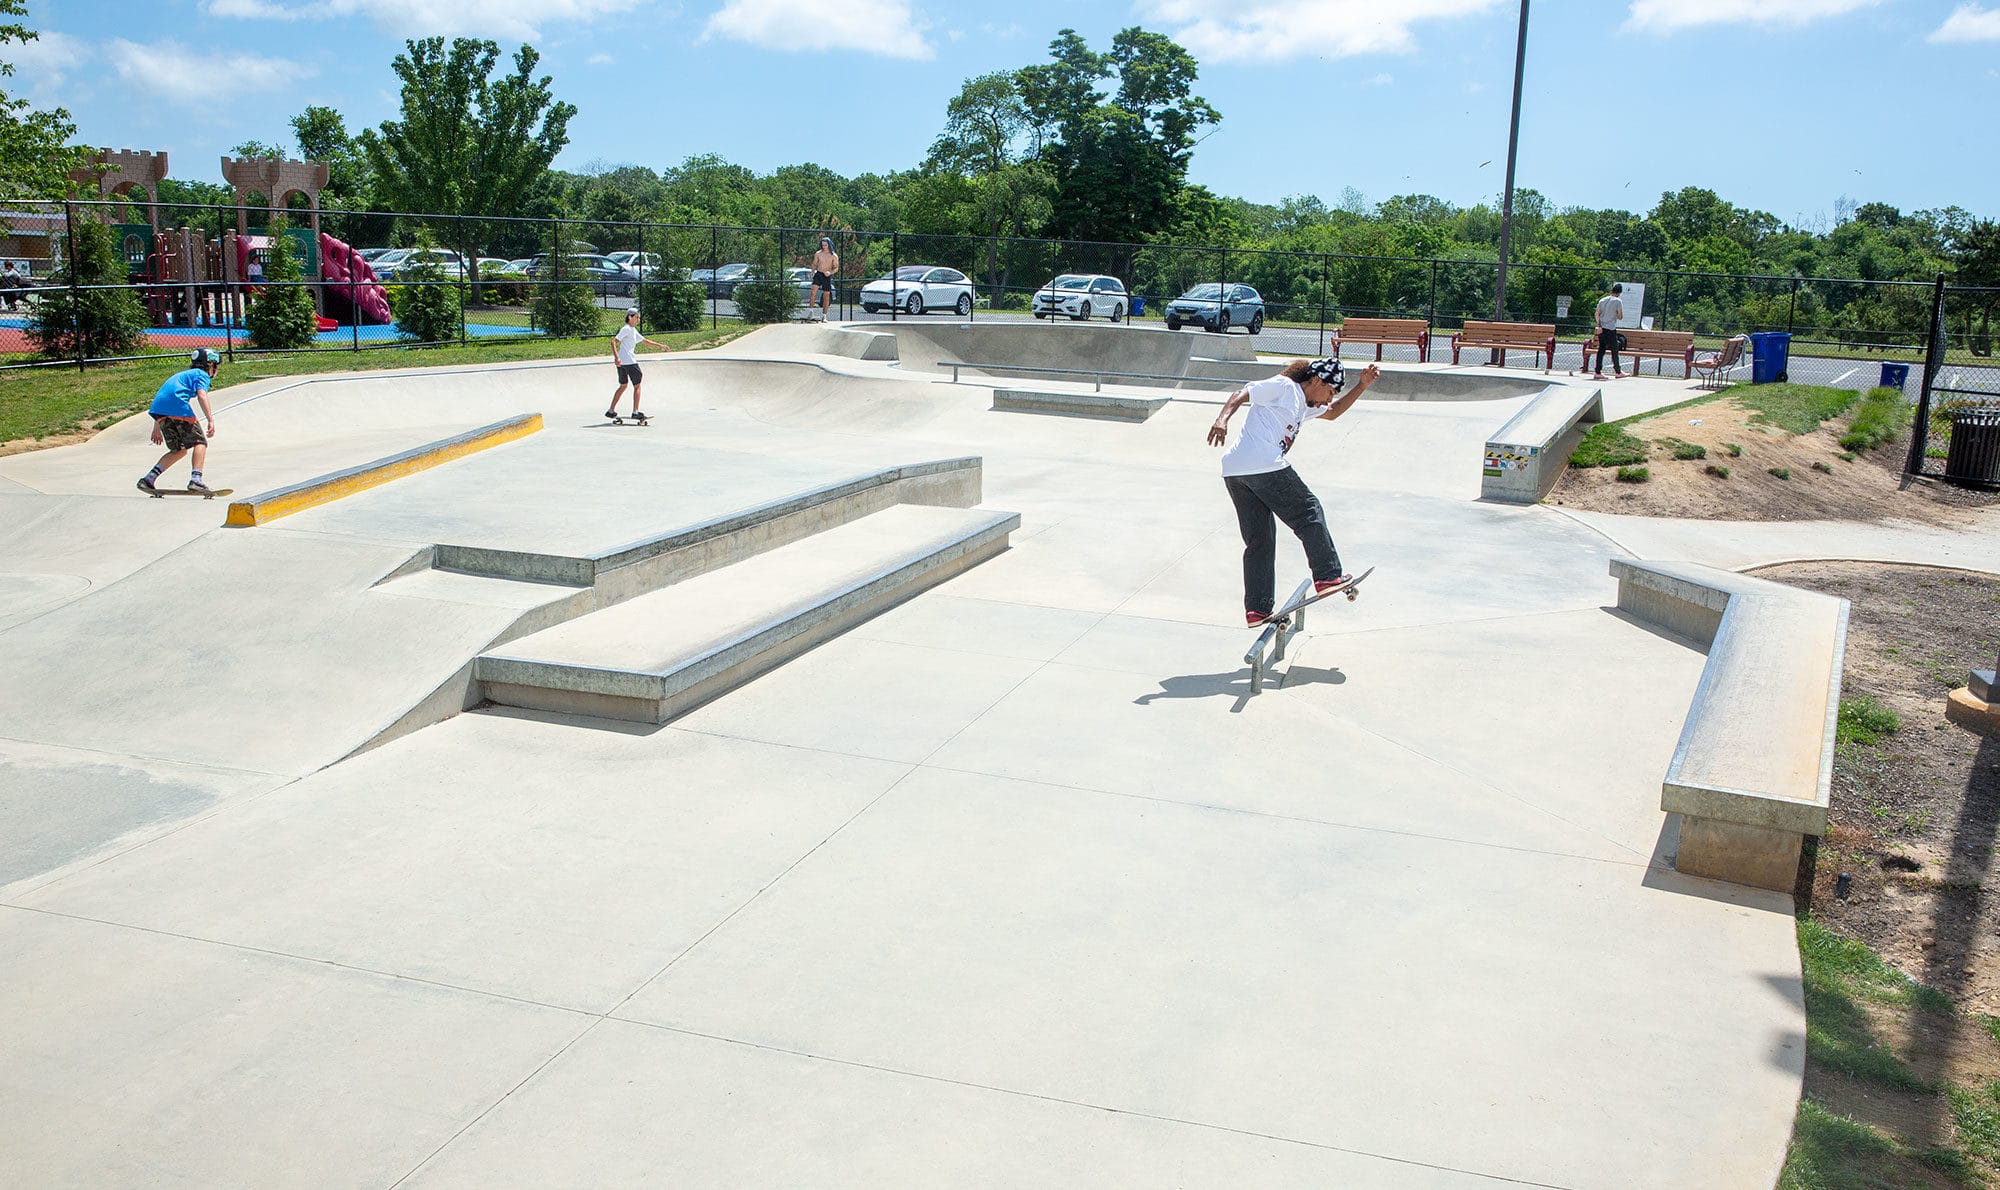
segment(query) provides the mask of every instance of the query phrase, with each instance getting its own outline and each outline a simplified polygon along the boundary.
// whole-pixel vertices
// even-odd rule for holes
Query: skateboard
[[[651,420],[648,416],[640,414],[625,416],[615,416],[606,422],[601,424],[608,426],[619,426],[632,425],[642,427],[648,426]]]
[[[206,493],[200,493],[185,489],[157,488],[148,494],[153,498],[158,499],[170,496],[201,496],[206,499],[212,499],[233,494],[233,489],[213,489]]]
[[[1323,599],[1344,595],[1350,602],[1358,599],[1358,588],[1373,572],[1374,567],[1370,567],[1339,588],[1323,595],[1310,592],[1276,611],[1265,621],[1256,627],[1265,627],[1274,624],[1285,628],[1293,614]]]
[[[1323,595],[1312,593],[1310,582],[1302,585],[1302,593],[1257,626],[1261,631],[1256,641],[1244,657],[1244,663],[1250,667],[1251,691],[1259,693],[1271,665],[1283,660],[1288,642],[1293,635],[1304,629],[1304,610],[1320,600],[1343,595],[1350,601],[1357,599],[1359,586],[1372,574],[1374,567],[1369,567],[1344,586]]]

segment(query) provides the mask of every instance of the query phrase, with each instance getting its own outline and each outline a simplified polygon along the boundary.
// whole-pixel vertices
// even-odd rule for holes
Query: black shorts
[[[616,364],[620,385],[628,384],[641,385],[643,377],[640,365],[635,362],[631,364]]]
[[[832,287],[831,278],[823,272],[816,271],[812,274],[811,283],[813,287],[830,291]]]
[[[168,449],[176,451],[188,450],[199,445],[205,445],[208,440],[196,421],[155,415],[155,421],[162,434],[164,442]]]

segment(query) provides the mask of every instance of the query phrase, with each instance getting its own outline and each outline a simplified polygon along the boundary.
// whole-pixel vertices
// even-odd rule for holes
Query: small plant
[[[744,321],[755,324],[789,321],[799,304],[801,295],[794,284],[781,275],[774,279],[761,279],[739,283],[734,290],[733,297],[740,315]]]
[[[1733,443],[1726,443],[1725,448],[1728,452],[1731,458],[1736,458],[1741,457],[1743,450],[1739,444]]]
[[[1622,466],[1617,469],[1616,478],[1618,482],[1634,484],[1648,482],[1651,474],[1646,466]]]
[[[1727,480],[1730,476],[1731,470],[1728,466],[1723,464],[1711,463],[1706,466],[1705,471],[1708,475]]]
[[[1900,730],[1900,721],[1894,711],[1882,705],[1871,696],[1861,695],[1851,699],[1842,699],[1839,705],[1836,732],[1836,742],[1863,745],[1875,745],[1882,737]]]
[[[399,284],[391,300],[398,335],[404,340],[422,343],[441,343],[458,340],[462,324],[462,301],[460,288],[430,253],[435,249],[435,242],[428,231],[420,231],[417,238],[418,253],[413,256],[413,264],[399,271]]]
[[[638,301],[642,315],[642,330],[657,333],[685,332],[699,329],[704,313],[705,289],[699,282],[688,280],[661,280],[641,284]]]
[[[296,349],[310,346],[317,334],[317,317],[309,290],[300,284],[303,274],[291,240],[285,235],[286,223],[282,218],[273,218],[268,230],[269,242],[264,263],[265,290],[248,311],[245,319],[253,346],[268,349]]]
[[[1812,470],[1827,474],[1832,474],[1832,470],[1831,466],[1823,461],[1816,461],[1811,464]]]
[[[1767,468],[1767,473],[1776,478],[1782,480],[1789,480],[1792,474],[1788,468],[1780,467]]]
[[[1944,459],[1948,457],[1947,451],[1940,447],[1932,446],[1926,448],[1925,457],[1932,459]]]
[[[1675,460],[1698,460],[1706,457],[1707,451],[1705,447],[1672,437],[1660,439],[1660,445],[1668,449]]]
[[[1870,391],[1862,398],[1860,406],[1850,421],[1848,430],[1839,440],[1842,447],[1850,451],[1868,450],[1899,437],[1908,426],[1912,417],[1911,410],[1899,388],[1879,387]]]
[[[1853,463],[1859,457],[1852,452],[1844,452],[1839,456],[1843,462]]]

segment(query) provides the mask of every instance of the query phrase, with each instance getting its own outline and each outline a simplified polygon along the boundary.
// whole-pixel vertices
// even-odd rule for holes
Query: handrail
[[[1211,380],[1218,383],[1226,383],[1225,378],[1209,378],[1184,374],[1162,374],[1079,368],[1059,368],[1006,364],[979,364],[971,362],[951,360],[935,361],[935,367],[948,367],[952,369],[952,384],[960,383],[960,369],[987,370],[1084,376],[1094,377],[1094,391],[1101,391],[1104,377],[1155,379],[1179,382]]]
[[[1297,607],[1289,617],[1271,621],[1244,656],[1244,663],[1249,666],[1252,693],[1261,692],[1264,678],[1270,665],[1284,659],[1286,646],[1291,636],[1305,628],[1305,607]],[[1314,582],[1310,577],[1302,581],[1291,597],[1282,606],[1294,606],[1304,599]],[[1266,652],[1274,643],[1276,648],[1266,656]]]

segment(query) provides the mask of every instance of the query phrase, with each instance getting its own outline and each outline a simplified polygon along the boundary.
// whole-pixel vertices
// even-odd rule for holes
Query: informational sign
[[[1622,328],[1639,329],[1644,305],[1645,289],[1644,283],[1623,281],[1620,297],[1623,305],[1623,317],[1618,325]]]
[[[1555,314],[1557,319],[1564,319],[1568,317],[1572,301],[1572,295],[1557,295]]]

